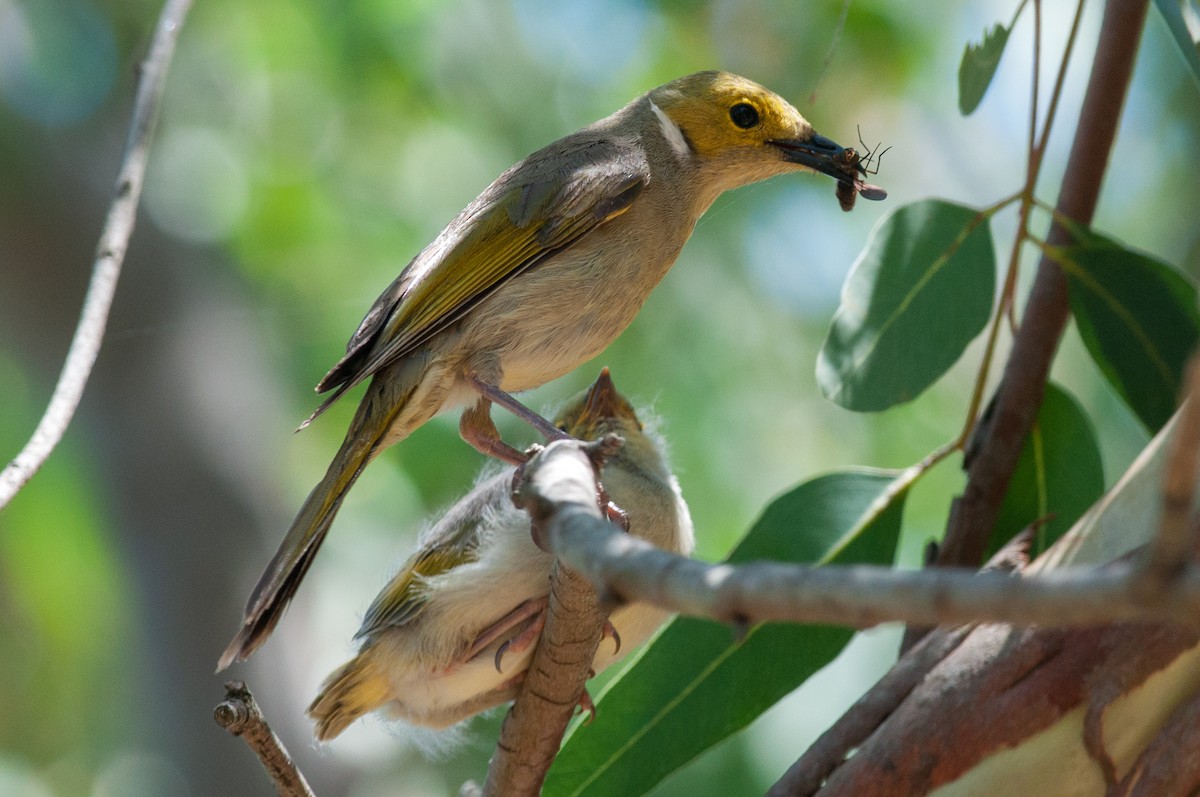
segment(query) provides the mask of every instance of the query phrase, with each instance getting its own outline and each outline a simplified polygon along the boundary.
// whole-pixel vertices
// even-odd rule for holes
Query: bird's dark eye
[[[746,129],[752,128],[759,123],[759,113],[755,107],[747,103],[743,103],[734,104],[730,110],[730,117],[734,124],[741,128]]]

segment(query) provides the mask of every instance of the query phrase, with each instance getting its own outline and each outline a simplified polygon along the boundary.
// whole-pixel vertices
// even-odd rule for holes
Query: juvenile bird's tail
[[[241,628],[220,658],[217,672],[250,656],[271,634],[311,564],[346,494],[371,459],[383,448],[401,439],[432,416],[440,408],[447,386],[429,383],[428,362],[414,357],[391,372],[377,376],[368,388],[342,444],[323,478],[308,496],[276,553],[260,578],[247,604]]]
[[[320,741],[327,741],[337,736],[358,718],[381,707],[391,699],[391,689],[383,669],[376,663],[372,654],[374,648],[368,648],[337,670],[325,681],[319,694],[307,710],[308,715],[316,722],[315,736]]]

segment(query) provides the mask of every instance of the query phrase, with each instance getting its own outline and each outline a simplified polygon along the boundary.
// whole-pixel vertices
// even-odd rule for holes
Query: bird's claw
[[[600,508],[606,520],[616,525],[628,534],[630,530],[630,520],[627,512],[613,501],[601,482],[597,480],[597,497]]]
[[[609,619],[606,619],[602,627],[601,640],[611,636],[614,642],[614,655],[619,654],[622,644],[619,633]]]
[[[583,721],[584,725],[589,724],[595,719],[596,713],[596,708],[594,703],[585,687],[578,700],[575,713],[582,714],[586,713],[588,716]]]

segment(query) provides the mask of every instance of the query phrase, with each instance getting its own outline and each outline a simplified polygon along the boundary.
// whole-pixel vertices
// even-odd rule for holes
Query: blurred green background
[[[0,517],[0,787],[3,795],[247,795],[272,793],[255,758],[211,721],[224,678],[211,674],[256,576],[340,440],[356,398],[343,402],[301,436],[291,432],[316,404],[310,388],[334,361],[373,298],[435,233],[500,171],[530,151],[615,109],[647,89],[695,69],[722,68],[752,77],[793,100],[820,132],[845,145],[890,144],[877,178],[891,196],[842,214],[829,179],[794,176],[743,189],[719,200],[633,326],[598,360],[526,397],[536,407],[564,400],[609,364],[619,387],[660,421],[696,523],[701,557],[721,558],[771,496],[821,471],[852,464],[903,468],[958,433],[980,350],[975,345],[945,380],[910,405],[875,417],[851,414],[821,399],[813,363],[846,273],[876,221],[892,207],[931,195],[983,206],[1015,190],[1023,173],[1032,24],[1019,22],[989,97],[969,120],[956,114],[956,72],[963,45],[996,20],[1007,22],[1016,3],[855,1],[839,34],[842,2],[429,0],[201,0],[184,27],[153,150],[141,215],[98,365],[78,416],[54,458]],[[144,54],[160,4],[146,0],[0,0],[0,457],[16,454],[46,403],[76,320],[126,131],[137,60]],[[350,495],[326,547],[274,639],[249,663],[228,674],[246,680],[320,796],[450,795],[466,777],[483,778],[499,715],[483,718],[433,760],[416,751],[413,735],[367,720],[324,749],[313,748],[304,709],[324,675],[347,656],[362,612],[425,519],[468,488],[482,459],[458,439],[455,418],[440,418],[377,460]],[[1191,176],[1200,139],[1197,93],[1152,10],[1096,226],[1195,274],[1200,273],[1199,183]],[[662,784],[655,794],[723,795],[759,792],[891,662],[898,633],[882,628],[860,636],[842,658],[742,734]],[[1111,484],[1146,440],[1069,334],[1054,374],[1092,414]],[[938,534],[961,477],[954,459],[922,481],[907,509],[902,565],[918,564],[921,544]],[[1091,58],[1101,3],[1088,10],[1043,179],[1043,198],[1053,201]],[[1068,4],[1046,3],[1043,86],[1049,86],[1069,20]],[[1003,261],[1015,214],[995,220]],[[496,413],[509,439],[531,440],[530,432]]]

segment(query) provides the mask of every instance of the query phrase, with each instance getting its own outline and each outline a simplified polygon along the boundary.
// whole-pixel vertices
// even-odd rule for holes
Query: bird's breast
[[[501,389],[512,392],[530,389],[563,375],[602,352],[633,320],[651,292],[674,263],[691,230],[691,223],[664,226],[653,219],[642,221],[636,207],[565,250],[542,260],[484,300],[461,326],[469,351],[477,352],[481,360],[490,358],[499,365]]]

